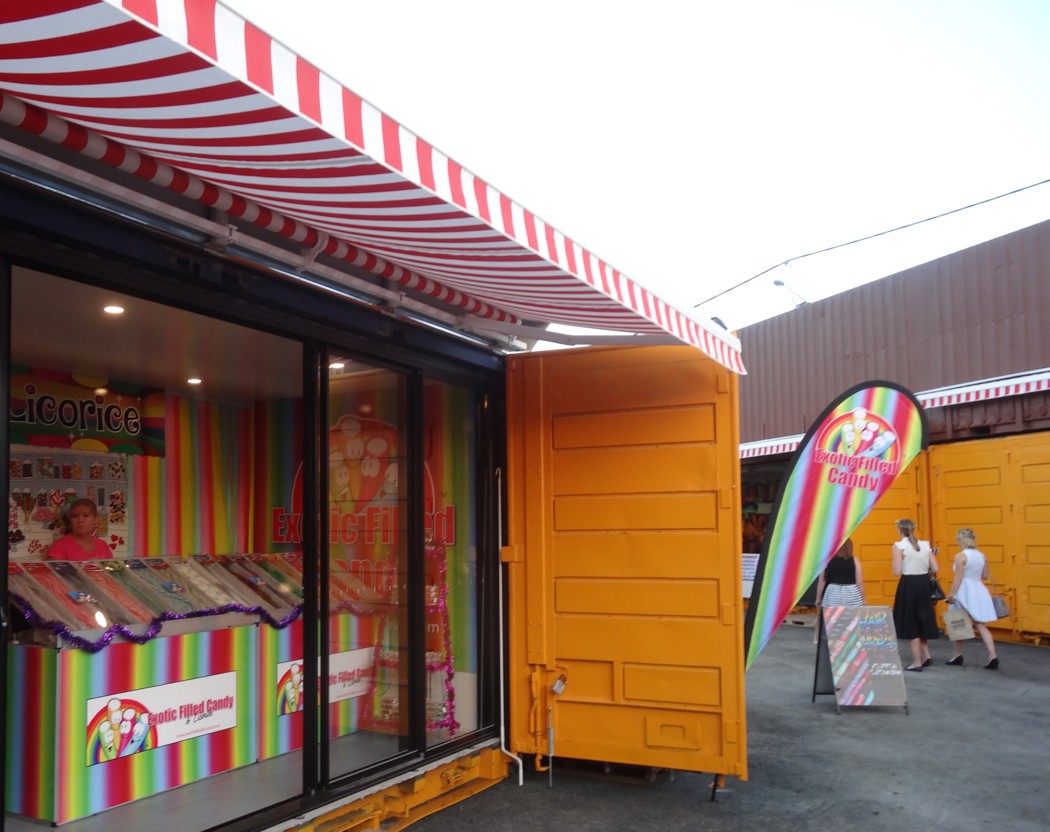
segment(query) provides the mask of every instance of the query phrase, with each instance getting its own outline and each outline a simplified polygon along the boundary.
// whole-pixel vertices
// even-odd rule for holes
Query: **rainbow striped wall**
[[[254,462],[253,453],[253,410],[165,396],[159,403],[148,402],[147,418],[158,419],[156,409],[162,408],[166,449],[164,457],[130,457],[129,474],[130,505],[129,518],[129,550],[141,556],[182,555],[197,553],[226,554],[252,551],[251,528]]]
[[[277,663],[302,659],[302,645],[303,625],[301,619],[280,631],[266,626],[258,628],[259,642],[259,686],[257,691],[258,745],[260,759],[267,759],[303,747],[303,716],[301,712],[278,716],[278,688]]]
[[[278,663],[302,659],[302,621],[297,621],[280,631],[266,626],[259,627],[259,683],[257,712],[259,716],[259,736],[258,745],[260,759],[265,759],[303,748],[303,718],[301,710],[290,714],[278,714]],[[345,614],[330,618],[329,645],[333,653],[374,646],[378,618]],[[337,738],[358,730],[361,723],[362,710],[369,705],[367,697],[359,697],[330,705],[330,737]]]
[[[257,682],[256,627],[241,627],[156,639],[145,644],[115,643],[98,653],[17,646],[9,648],[8,725],[6,802],[8,811],[60,824],[256,761],[257,755],[255,705]],[[232,671],[236,673],[236,727],[99,764],[86,766],[88,700]]]
[[[302,512],[302,495],[298,477],[302,461],[302,409],[300,400],[282,400],[257,403],[254,409],[254,451],[253,455],[255,492],[253,505],[252,548],[244,551],[260,551],[276,553],[299,550],[302,546],[301,540],[285,544],[274,542],[271,523],[271,512],[280,506],[291,512]]]
[[[53,769],[55,741],[55,715],[57,711],[57,678],[58,652],[48,648],[8,646],[8,681],[5,802],[7,810],[18,814],[50,821],[55,821],[55,773]]]
[[[446,546],[448,596],[447,601],[451,633],[452,652],[456,671],[471,672],[476,671],[476,583],[474,554],[476,550],[476,477],[474,396],[469,390],[436,383],[425,387],[425,419],[428,433],[436,439],[430,446],[425,462],[434,483],[434,506],[427,506],[428,511],[436,511],[439,517],[449,504],[455,507],[454,543]]]

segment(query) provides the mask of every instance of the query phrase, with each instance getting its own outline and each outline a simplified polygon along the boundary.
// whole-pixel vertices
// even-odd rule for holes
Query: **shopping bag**
[[[964,609],[958,608],[946,610],[943,617],[947,637],[953,641],[958,641],[976,638],[971,618]]]
[[[994,594],[991,596],[996,615],[998,619],[1005,618],[1010,616],[1010,610],[1003,595],[998,594]]]

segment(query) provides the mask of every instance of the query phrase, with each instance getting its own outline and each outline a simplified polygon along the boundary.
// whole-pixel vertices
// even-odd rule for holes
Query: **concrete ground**
[[[984,671],[986,651],[978,641],[967,643],[963,668],[945,667],[951,644],[944,638],[931,644],[936,664],[921,673],[904,674],[910,708],[836,709],[834,696],[822,695],[812,702],[815,649],[812,627],[784,624],[747,672],[749,781],[730,777],[711,803],[711,774],[661,772],[653,780],[574,773],[556,760],[552,788],[547,775],[526,770],[524,785],[519,787],[516,767],[503,783],[412,825],[412,832],[601,830],[605,832],[794,829],[851,829],[867,832],[914,830],[1042,832],[1050,826],[1050,648],[1000,643],[1000,671]]]

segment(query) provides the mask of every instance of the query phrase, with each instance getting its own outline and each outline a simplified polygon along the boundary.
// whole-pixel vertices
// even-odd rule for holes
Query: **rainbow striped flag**
[[[923,409],[912,393],[890,382],[872,381],[851,388],[831,404],[815,422],[797,448],[789,476],[782,484],[772,510],[768,532],[760,555],[745,621],[745,667],[749,667],[783,620],[839,548],[904,469],[927,444],[927,426]]]

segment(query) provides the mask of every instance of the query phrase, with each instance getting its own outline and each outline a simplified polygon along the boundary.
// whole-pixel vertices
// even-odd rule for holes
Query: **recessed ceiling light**
[[[192,377],[187,379],[187,383],[193,385],[198,385],[202,383],[201,379],[196,377]]]
[[[113,304],[105,306],[103,311],[107,313],[107,314],[116,315],[122,314],[125,310],[124,307]]]
[[[329,368],[333,370],[340,370],[345,368],[345,364],[341,361],[338,361],[330,363]]]

